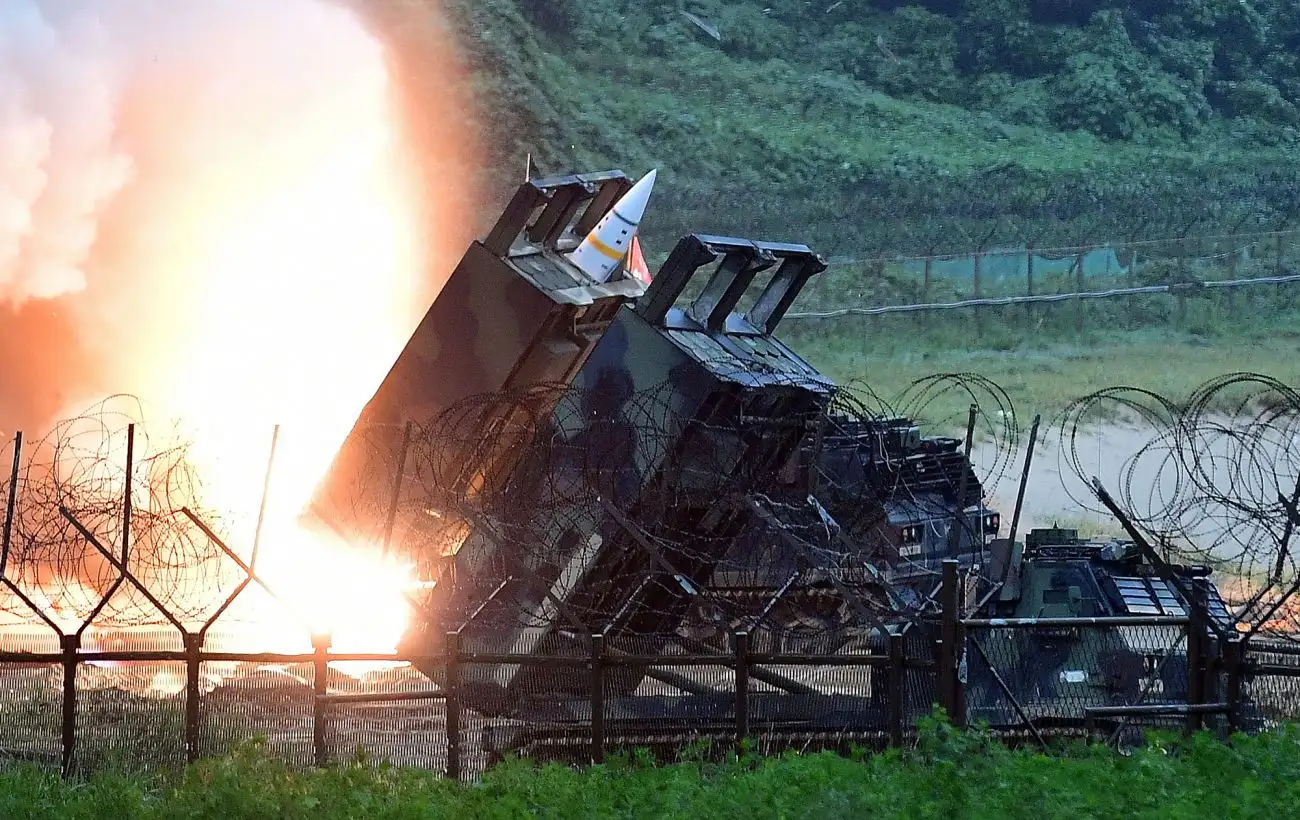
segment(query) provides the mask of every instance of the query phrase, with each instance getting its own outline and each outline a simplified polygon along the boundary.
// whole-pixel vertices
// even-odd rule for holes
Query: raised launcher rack
[[[459,401],[475,396],[545,383],[569,383],[577,373],[621,306],[643,295],[646,286],[631,275],[598,283],[564,258],[633,185],[621,170],[527,181],[521,185],[487,237],[470,245],[371,400],[364,408],[313,499],[310,513],[350,540],[375,543],[397,526],[408,551],[424,557],[440,553],[449,537],[443,523],[424,514],[422,504],[403,503],[422,490],[415,470],[434,467],[407,459],[409,423],[416,432]],[[437,476],[441,486],[492,487],[510,473],[519,442],[500,434],[465,441],[466,453],[442,453],[438,466],[465,468],[461,474]],[[517,404],[485,406],[474,422],[480,430],[522,429],[507,417],[524,409]],[[393,504],[395,478],[401,470],[404,498]],[[390,520],[400,509],[402,520]]]
[[[474,531],[459,550],[456,563],[457,587],[468,592],[451,611],[476,614],[461,630],[462,646],[473,651],[584,655],[589,651],[589,635],[602,632],[610,641],[645,635],[659,652],[750,517],[749,507],[732,495],[737,488],[767,487],[798,447],[808,424],[823,414],[835,386],[771,334],[805,283],[827,265],[806,246],[693,234],[681,239],[636,307],[622,309],[589,358],[576,382],[603,400],[588,409],[590,422],[575,412],[555,414],[556,436],[575,443],[586,433],[598,435],[632,411],[633,398],[653,392],[662,398],[673,432],[629,443],[635,462],[615,504],[604,506],[583,502],[547,506],[547,513],[528,523],[535,543],[550,545],[550,552],[503,549],[487,532]],[[463,674],[474,679],[470,706],[489,713],[512,712],[529,695],[557,698],[588,693],[590,676],[567,667],[531,666],[465,668]],[[629,696],[650,671],[623,666],[607,680],[607,697]],[[756,275],[775,266],[774,273],[745,316],[735,310]],[[687,308],[675,307],[693,276],[716,262],[707,283]],[[539,475],[565,470],[565,464],[529,465]],[[627,433],[636,437],[636,420],[628,420]],[[491,606],[479,606],[491,594]]]

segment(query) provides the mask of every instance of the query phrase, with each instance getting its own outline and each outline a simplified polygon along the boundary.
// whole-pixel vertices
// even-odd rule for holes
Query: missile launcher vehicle
[[[696,235],[683,238],[638,304],[619,312],[577,376],[579,404],[561,404],[544,435],[554,443],[526,472],[533,478],[546,477],[531,520],[515,520],[530,543],[548,546],[521,553],[484,528],[475,529],[457,554],[456,573],[459,579],[484,579],[484,586],[468,596],[466,604],[506,577],[518,579],[514,589],[498,593],[521,613],[515,618],[476,617],[461,632],[466,645],[565,655],[582,653],[591,633],[600,632],[613,642],[624,636],[673,634],[752,515],[742,495],[770,486],[829,402],[835,385],[763,329],[775,324],[804,283],[825,265],[805,246]],[[590,682],[556,668],[531,667],[485,669],[508,702],[527,692],[587,694]],[[749,282],[761,271],[774,267],[776,272],[747,317],[732,313]],[[582,474],[567,454],[617,453],[618,463]],[[673,306],[695,275],[710,267],[708,282],[687,308]],[[628,668],[610,694],[636,688],[642,674]],[[557,478],[580,488],[556,499]],[[522,489],[529,479],[522,477],[512,504],[537,494]],[[655,416],[651,425],[637,416]]]
[[[378,389],[363,410],[313,498],[309,515],[357,543],[385,541],[398,525],[411,546],[407,553],[437,557],[455,546],[456,530],[428,514],[426,500],[429,484],[464,492],[491,492],[511,473],[520,450],[516,437],[528,433],[520,414],[544,414],[554,392],[528,390],[537,385],[571,382],[620,308],[645,293],[646,284],[631,276],[596,278],[567,258],[634,187],[622,172],[615,171],[527,181],[522,184],[487,237],[470,245]],[[407,456],[419,447],[419,427],[473,397],[500,393],[517,396],[516,400],[475,405],[472,426],[478,435],[462,442],[438,441],[440,448],[462,447],[421,461]]]
[[[878,615],[922,611],[928,598],[932,600],[943,560],[957,559],[962,570],[976,571],[987,562],[1001,523],[1000,514],[983,504],[984,488],[958,438],[921,435],[918,425],[909,418],[868,418],[832,411],[806,436],[796,457],[769,491],[769,499],[782,507],[781,526],[795,529],[802,508],[805,527],[824,528],[832,521],[838,528],[837,549],[828,543],[814,550],[821,557],[836,553],[839,578],[858,592]],[[825,635],[839,631],[847,640],[862,617],[831,580],[829,566],[810,565],[810,551],[772,533],[773,522],[754,520],[713,575],[710,588],[716,596],[768,596],[775,579],[799,578],[781,597],[772,613],[775,644],[783,651],[801,651],[826,646]]]
[[[933,593],[940,561],[955,555],[969,568],[983,565],[1000,521],[982,502],[983,488],[955,439],[925,437],[909,419],[863,417],[837,407],[838,386],[774,335],[798,294],[827,264],[805,245],[696,234],[682,238],[650,282],[601,262],[602,248],[628,247],[629,236],[596,234],[634,228],[647,194],[618,171],[526,182],[486,239],[472,244],[349,435],[312,505],[311,514],[354,542],[382,542],[414,560],[426,588],[404,649],[435,657],[450,637],[468,652],[588,659],[597,634],[613,655],[729,654],[734,631],[745,629],[756,652],[796,649],[782,638],[800,632],[810,639],[797,647],[827,653],[850,644],[879,653]],[[572,662],[541,664],[464,664],[457,687],[462,704],[482,714],[511,720],[502,748],[522,748],[521,726],[545,726],[559,740],[589,736],[591,673]],[[733,684],[702,675],[676,674],[642,661],[616,664],[604,678],[607,726],[634,734],[649,721],[674,733],[728,720]],[[754,719],[767,733],[880,729],[886,687],[871,685],[871,668],[855,667],[847,691],[757,666],[750,673],[765,688],[750,700]],[[912,709],[929,711],[930,694],[914,686]]]
[[[467,663],[460,668],[457,695],[466,708],[497,718],[488,734],[489,750],[585,755],[593,731],[591,653],[612,660],[602,674],[603,727],[611,742],[680,744],[689,734],[734,731],[736,674],[726,669],[669,671],[657,660],[681,654],[733,659],[739,633],[752,653],[868,651],[878,658],[901,634],[913,659],[934,649],[939,569],[948,558],[979,583],[976,617],[1052,619],[1024,628],[974,630],[965,651],[967,719],[997,726],[1079,721],[1089,706],[1180,701],[1188,692],[1187,656],[1174,626],[1085,628],[1093,618],[1129,615],[1185,615],[1192,605],[1181,590],[1196,589],[1208,629],[1229,630],[1231,619],[1204,567],[1155,566],[1129,543],[1084,541],[1071,530],[1033,530],[1021,546],[997,540],[1001,515],[984,504],[985,490],[957,439],[923,435],[914,420],[853,411],[841,388],[777,338],[775,331],[801,291],[827,264],[805,245],[698,234],[682,237],[654,277],[619,260],[634,244],[655,174],[634,185],[619,171],[525,182],[487,238],[472,244],[349,435],[311,507],[312,516],[354,541],[381,542],[414,560],[425,583],[423,610],[404,642],[414,653],[436,657],[449,639],[473,654],[539,655],[548,663]],[[831,732],[843,739],[882,734],[888,690],[866,665],[792,672],[750,665],[749,723],[771,740]],[[935,679],[922,674],[903,699],[908,720],[930,710]],[[435,663],[425,670],[436,681],[445,673]]]

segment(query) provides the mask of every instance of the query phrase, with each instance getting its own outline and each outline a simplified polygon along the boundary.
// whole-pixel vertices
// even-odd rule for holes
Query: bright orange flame
[[[410,180],[419,176],[403,160],[397,110],[381,46],[348,14],[331,8],[310,28],[323,42],[306,63],[301,44],[237,35],[238,54],[199,54],[188,67],[181,56],[138,85],[125,128],[140,131],[140,150],[157,149],[159,160],[140,155],[143,182],[130,193],[131,224],[113,230],[99,263],[113,268],[123,287],[104,291],[78,308],[94,326],[130,340],[106,364],[113,391],[129,391],[145,399],[150,420],[178,419],[204,486],[202,503],[233,523],[234,546],[248,557],[273,423],[281,426],[257,572],[317,631],[330,632],[337,651],[393,651],[410,618],[403,594],[413,584],[412,569],[298,526],[297,517],[357,417],[428,305],[420,258],[453,239],[428,234],[449,226],[420,224]],[[249,603],[222,620],[241,619],[257,649],[303,649],[307,632],[264,603]],[[291,78],[264,94],[257,84],[279,82],[278,71]]]
[[[205,502],[216,509],[244,511],[242,533],[251,533],[252,492],[258,492],[272,419],[285,424],[277,449],[259,572],[318,631],[333,633],[336,649],[375,652],[393,650],[408,621],[403,589],[411,583],[410,571],[311,535],[293,523],[365,403],[410,334],[410,306],[402,299],[412,289],[412,204],[403,197],[395,156],[395,120],[388,108],[386,74],[376,52],[372,64],[359,66],[346,85],[334,88],[281,124],[272,143],[240,159],[237,177],[214,181],[174,215],[185,233],[205,239],[182,261],[201,288],[190,297],[197,306],[167,352],[174,365],[158,368],[163,378],[144,392],[193,430],[193,456],[206,485]],[[263,641],[282,644],[299,631],[285,623],[291,634],[260,633]],[[269,612],[263,627],[284,619]]]

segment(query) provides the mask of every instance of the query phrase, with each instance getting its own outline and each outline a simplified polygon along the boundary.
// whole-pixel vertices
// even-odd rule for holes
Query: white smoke
[[[23,0],[0,0],[0,302],[22,303],[28,299],[46,299],[82,290],[87,282],[83,268],[94,241],[100,211],[130,178],[132,159],[114,145],[115,120],[122,90],[123,67],[87,3],[56,20],[44,11],[45,4]]]
[[[453,32],[439,23],[437,2],[391,3],[366,0],[0,0],[0,440],[20,428],[30,435],[53,419],[79,410],[108,393],[128,392],[182,415],[192,409],[267,416],[289,424],[314,403],[343,409],[382,375],[469,237],[467,203],[477,160],[471,108],[462,94]],[[400,37],[402,53],[390,55],[372,28]]]
[[[284,406],[279,393],[308,394],[306,367],[351,343],[332,327],[375,338],[367,329],[401,311],[424,312],[425,271],[411,262],[413,243],[438,242],[445,226],[426,222],[418,239],[408,214],[385,213],[370,205],[394,199],[385,189],[417,185],[400,121],[400,103],[384,47],[354,10],[335,0],[0,0],[0,422],[0,431],[34,427],[115,391],[153,398],[158,388],[201,373],[215,391],[273,382],[266,406]],[[444,126],[434,152],[459,157],[461,111],[445,119],[436,82],[420,99]],[[448,62],[447,49],[434,47],[422,67],[435,79]],[[256,352],[218,361],[211,347],[223,343]],[[425,22],[437,5],[411,4],[410,18]],[[442,172],[438,183],[458,187],[459,167]]]

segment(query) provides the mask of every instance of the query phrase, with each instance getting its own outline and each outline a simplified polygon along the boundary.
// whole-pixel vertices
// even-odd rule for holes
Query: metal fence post
[[[1085,276],[1084,272],[1085,258],[1087,252],[1086,249],[1077,254],[1075,266],[1075,287],[1076,293],[1083,293]],[[1076,332],[1082,334],[1085,328],[1084,307],[1082,299],[1076,296],[1074,300],[1075,310]]]
[[[1236,250],[1230,247],[1227,257],[1227,279],[1234,280],[1237,278],[1237,267],[1238,263]],[[1236,319],[1237,315],[1236,288],[1226,288],[1226,295],[1228,304],[1227,306],[1230,318]]]
[[[903,743],[904,687],[905,666],[904,651],[904,639],[902,633],[892,633],[889,637],[888,724],[890,736],[890,743],[895,747],[901,747]]]
[[[1186,288],[1181,287],[1176,290],[1176,327],[1181,330],[1185,327],[1187,310],[1186,295]],[[1177,262],[1178,277],[1177,281],[1181,284],[1192,281],[1186,253],[1185,243],[1180,243]]]
[[[598,633],[591,636],[591,690],[590,694],[591,716],[591,756],[593,763],[603,763],[605,750],[604,679],[605,653],[605,636]]]
[[[1199,586],[1194,583],[1190,586],[1192,599],[1189,609],[1187,652],[1188,678],[1188,705],[1198,705],[1205,702],[1204,692],[1205,676],[1205,660],[1207,636],[1207,625],[1204,618],[1204,597]],[[1185,730],[1188,735],[1203,727],[1203,717],[1198,713],[1191,713],[1187,716]]]
[[[1283,274],[1283,232],[1279,231],[1275,235],[1274,260],[1274,265],[1273,276],[1280,278]],[[1279,282],[1275,287],[1275,292],[1279,301],[1283,300],[1285,286]],[[1290,307],[1291,299],[1287,297],[1285,306]]]
[[[1035,251],[1033,242],[1027,244],[1026,255],[1026,296],[1030,297],[1034,297],[1034,287],[1035,265],[1034,261]],[[1028,330],[1033,330],[1034,308],[1032,302],[1025,302],[1025,316]]]
[[[60,635],[63,675],[62,724],[61,728],[62,742],[61,772],[64,777],[70,776],[73,770],[76,740],[76,704],[77,700],[76,677],[80,639],[80,634]]]
[[[749,684],[749,632],[739,631],[734,634],[735,666],[735,711],[736,753],[739,757],[743,752],[743,745],[749,734],[749,700],[748,696]]]
[[[934,260],[932,256],[928,255],[924,257],[924,266],[922,292],[922,303],[929,303],[931,296],[933,273],[933,266]],[[922,312],[928,325],[930,317],[928,312]]]
[[[957,629],[957,637],[954,648],[954,707],[952,721],[955,726],[962,727],[967,726],[966,697],[966,678],[967,644],[966,628],[958,618]]]
[[[460,778],[461,713],[459,696],[460,676],[460,634],[456,632],[448,632],[446,636],[445,687],[447,750],[447,777],[454,781]]]
[[[324,699],[328,688],[328,651],[331,644],[331,635],[312,635],[312,643],[314,651],[313,697],[313,746],[314,766],[325,767],[329,761],[328,736],[328,716],[327,705]]]
[[[945,559],[942,565],[942,583],[940,596],[941,616],[941,651],[939,659],[940,689],[942,704],[953,724],[959,726],[964,725],[964,716],[959,714],[961,706],[959,689],[958,668],[960,653],[960,612],[958,562],[954,559]]]
[[[1234,733],[1240,729],[1240,707],[1243,665],[1243,655],[1244,643],[1240,636],[1233,636],[1230,640],[1226,641],[1224,647],[1224,656],[1226,675],[1226,695],[1225,700],[1228,708],[1227,717],[1228,728],[1230,733]]]
[[[201,650],[204,637],[202,633],[187,633],[183,634],[183,644],[186,657],[185,741],[186,759],[189,763],[195,762],[199,756],[200,708],[200,698],[199,681]]]

